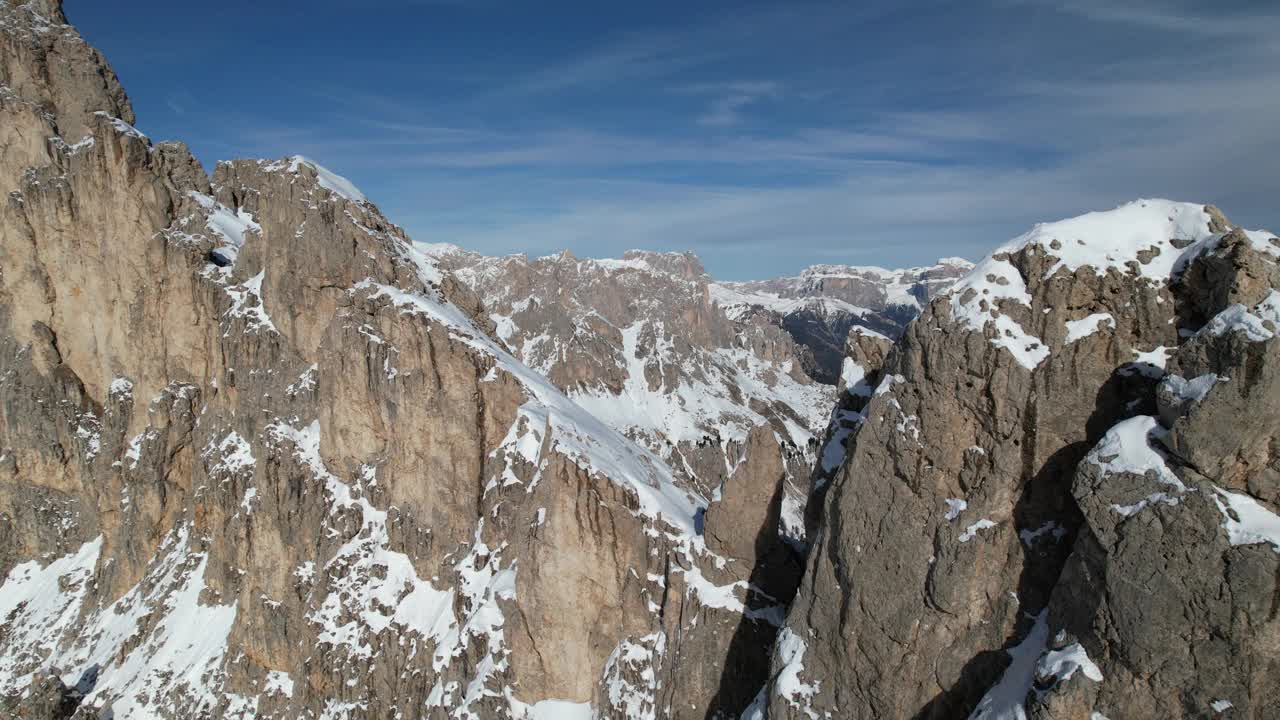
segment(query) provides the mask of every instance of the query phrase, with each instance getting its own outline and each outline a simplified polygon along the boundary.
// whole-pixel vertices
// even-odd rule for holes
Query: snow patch
[[[1011,302],[1031,308],[1031,299],[1022,276],[1014,266],[1005,259],[997,259],[996,252],[984,259],[967,275],[947,290],[952,317],[973,331],[982,332],[990,325],[994,326],[994,337],[990,340],[993,345],[1007,349],[1024,368],[1032,370],[1049,355],[1049,350],[1040,339],[1027,333],[1017,322],[999,312],[998,303]]]
[[[208,470],[210,477],[231,475],[243,470],[253,467],[256,463],[250,444],[240,435],[234,431],[230,431],[222,440],[216,443],[210,443],[202,455],[206,461],[217,457],[216,462]]]
[[[561,700],[545,700],[529,705],[510,699],[513,720],[592,720],[592,708],[590,703],[578,703]]]
[[[866,397],[870,395],[871,390],[866,382],[866,369],[850,357],[845,357],[841,365],[840,383],[846,392],[852,395]]]
[[[308,167],[316,174],[318,184],[323,188],[351,202],[364,203],[367,199],[352,182],[314,161],[302,155],[295,155],[284,161],[277,161],[266,165],[263,169],[269,172],[285,171],[296,174],[302,166]]]
[[[111,126],[117,133],[138,139],[144,143],[149,143],[147,136],[141,132],[135,127],[127,122],[104,111],[96,111],[94,115],[100,117],[105,118]]]
[[[658,680],[655,668],[660,664],[666,648],[666,634],[661,631],[634,639],[624,638],[615,648],[606,662],[601,678],[610,713],[603,712],[607,708],[601,708],[600,717],[618,717],[630,720],[657,720],[657,696]]]
[[[292,698],[294,693],[294,682],[290,675],[286,672],[280,671],[269,671],[265,677],[264,692],[268,695],[282,695],[286,697]]]
[[[1114,329],[1116,325],[1114,317],[1108,312],[1092,314],[1079,320],[1069,321],[1065,323],[1067,331],[1066,344],[1070,344],[1096,333],[1104,324]]]
[[[1090,680],[1100,683],[1103,679],[1103,675],[1095,663],[1089,658],[1087,653],[1080,643],[1074,643],[1062,649],[1050,651],[1044,654],[1037,664],[1036,673],[1039,678],[1056,678],[1057,683],[1066,683],[1079,670]]]
[[[818,714],[811,709],[812,700],[818,690],[820,683],[807,683],[800,679],[800,673],[804,668],[803,659],[808,647],[803,639],[789,628],[784,626],[778,634],[774,649],[775,659],[775,666],[781,666],[774,685],[774,692],[781,697],[792,707],[802,712],[811,720],[818,720]]]
[[[224,675],[221,670],[227,647],[227,640],[236,617],[236,605],[204,605],[199,602],[207,587],[204,580],[208,559],[206,553],[193,551],[188,527],[184,524],[171,533],[162,544],[159,558],[141,582],[114,603],[92,614],[76,632],[76,647],[57,662],[64,683],[74,687],[91,668],[98,668],[97,682],[83,701],[85,707],[103,709],[108,703],[117,717],[148,717],[173,714],[179,705],[192,715],[209,714],[219,703]],[[127,644],[132,648],[126,654],[120,651]]]
[[[982,518],[968,526],[965,530],[958,538],[959,543],[965,543],[977,536],[979,531],[996,527],[999,524],[987,518]]]
[[[1039,538],[1047,535],[1051,537],[1056,541],[1061,540],[1069,532],[1056,521],[1049,521],[1034,530],[1030,530],[1024,529],[1019,532],[1019,536],[1024,545],[1029,548],[1033,546]]]
[[[1162,383],[1167,390],[1182,402],[1198,403],[1204,399],[1210,390],[1218,383],[1228,381],[1228,378],[1209,373],[1189,380],[1177,375],[1166,376]]]
[[[265,269],[242,284],[223,288],[233,302],[224,316],[230,318],[241,318],[245,320],[245,330],[253,332],[260,332],[264,331],[279,334],[278,330],[267,313],[262,298],[262,286],[265,276]],[[224,331],[224,337],[228,336],[230,330]]]
[[[565,395],[544,377],[525,366],[474,326],[460,310],[440,297],[414,293],[364,280],[356,288],[369,291],[376,297],[386,297],[403,312],[423,315],[449,328],[455,338],[495,360],[497,365],[520,381],[532,397],[519,408],[518,416],[534,428],[550,428],[552,445],[561,453],[586,469],[632,489],[637,496],[642,514],[654,518],[661,518],[688,538],[697,535],[693,516],[707,503],[701,496],[680,489],[666,464],[652,453],[640,447]]]
[[[1209,231],[1210,217],[1203,205],[1158,199],[1144,199],[1127,203],[1109,211],[1093,212],[1061,221],[1037,224],[1032,230],[1001,247],[996,253],[1012,252],[1031,245],[1038,245],[1059,260],[1046,272],[1046,279],[1065,267],[1070,273],[1087,266],[1101,276],[1110,270],[1130,272],[1136,269],[1138,276],[1161,283],[1168,282],[1181,267],[1183,259],[1195,256],[1203,246],[1219,237]]]
[[[18,694],[29,687],[34,673],[49,667],[59,640],[73,627],[92,579],[103,544],[103,536],[85,543],[74,553],[57,559],[42,567],[36,559],[12,567],[0,588],[0,635],[5,638],[6,661],[0,664],[0,697]]]
[[[684,574],[686,586],[693,592],[704,607],[719,608],[738,613],[744,613],[746,609],[743,601],[739,599],[735,593],[735,589],[747,587],[747,581],[740,581],[721,586],[715,585],[705,578],[699,569],[695,566],[688,569],[675,568]]]
[[[1273,338],[1280,327],[1280,291],[1272,289],[1266,298],[1252,309],[1240,304],[1232,305],[1220,312],[1201,329],[1198,333],[1219,336],[1229,332],[1242,333],[1249,341],[1260,342]]]
[[[1224,518],[1223,527],[1227,532],[1230,544],[1234,546],[1264,543],[1270,543],[1276,553],[1280,554],[1280,517],[1263,506],[1249,495],[1230,492],[1214,485],[1215,494],[1214,500]]]
[[[1030,631],[1020,643],[1006,651],[1011,656],[1011,662],[997,683],[986,693],[970,716],[968,720],[1026,720],[1024,702],[1035,681],[1038,661],[1048,642],[1049,634],[1046,609],[1038,614]]]
[[[1172,495],[1164,491],[1157,491],[1133,504],[1125,505],[1113,504],[1112,509],[1123,516],[1130,517],[1155,502],[1177,505],[1186,487],[1167,465],[1163,456],[1153,445],[1152,438],[1162,437],[1167,433],[1152,416],[1138,416],[1122,421],[1111,428],[1087,456],[1085,461],[1103,469],[1107,474],[1122,473],[1152,477],[1160,484],[1173,489],[1178,495]]]
[[[114,398],[118,398],[123,399],[132,396],[132,392],[134,385],[132,381],[127,378],[121,377],[114,378],[109,387],[109,395]]]

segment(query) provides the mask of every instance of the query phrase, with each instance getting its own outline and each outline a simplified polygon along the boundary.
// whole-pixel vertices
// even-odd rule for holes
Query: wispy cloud
[[[640,79],[669,79],[699,68],[737,58],[750,57],[762,39],[772,37],[783,43],[799,38],[845,32],[860,22],[887,12],[892,5],[885,2],[869,2],[860,7],[828,1],[749,6],[729,12],[713,13],[701,16],[691,12],[679,14],[683,21],[679,24],[639,31],[626,31],[603,37],[598,43],[554,62],[518,75],[485,95],[500,97],[559,93],[571,90],[612,87]],[[814,18],[822,18],[823,24],[815,25]]]
[[[1068,2],[1053,2],[1047,3],[1056,9],[1095,21],[1126,25],[1139,28],[1211,38],[1273,35],[1280,24],[1280,12],[1264,8],[1248,8],[1241,12],[1233,12],[1229,6],[1215,5],[1211,14],[1188,9],[1181,9],[1170,3],[1160,5],[1101,2],[1086,0],[1076,0]]]
[[[185,91],[180,92],[170,93],[165,96],[164,102],[166,107],[173,113],[178,116],[185,116],[189,106],[195,101],[191,94]]]
[[[608,170],[614,172],[657,166],[763,168],[778,171],[840,172],[860,163],[895,161],[926,162],[948,156],[947,142],[897,133],[803,128],[785,133],[673,138],[572,129],[512,133],[446,128],[420,128],[370,121],[378,130],[366,135],[336,134],[325,128],[245,128],[241,137],[261,147],[284,143],[343,162],[348,168],[496,170]]]
[[[206,123],[209,140],[224,155],[305,153],[351,177],[419,240],[456,242],[492,253],[570,249],[581,255],[614,255],[632,246],[698,250],[712,272],[730,278],[793,271],[816,260],[916,264],[944,255],[978,256],[1032,222],[1115,205],[1145,195],[1218,203],[1235,219],[1252,226],[1280,225],[1275,205],[1280,179],[1272,170],[1280,158],[1280,21],[1270,7],[1201,9],[1187,3],[1116,3],[1099,0],[993,0],[984,7],[925,1],[907,11],[890,2],[771,5],[726,16],[711,12],[636,30],[605,28],[572,48],[563,43],[514,68],[500,58],[441,92],[417,76],[378,86],[270,89],[283,107],[269,118],[249,101],[214,109],[206,99],[168,98],[188,113],[183,123]]]
[[[780,93],[779,83],[769,81],[761,82],[732,82],[689,86],[685,91],[693,93],[709,95],[713,98],[708,109],[696,119],[699,124],[712,127],[726,127],[738,124],[742,119],[742,111],[747,107],[763,100],[777,97]]]
[[[599,46],[561,62],[532,71],[496,89],[498,95],[528,95],[554,93],[640,78],[661,77],[706,60],[707,54],[688,52],[679,34],[664,32],[627,35],[611,43]]]

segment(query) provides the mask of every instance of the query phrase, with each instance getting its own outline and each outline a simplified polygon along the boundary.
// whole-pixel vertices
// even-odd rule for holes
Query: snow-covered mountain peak
[[[322,188],[337,196],[354,203],[365,203],[368,199],[351,181],[314,161],[302,155],[296,155],[273,161],[259,161],[264,172],[280,172],[294,174],[304,174]]]

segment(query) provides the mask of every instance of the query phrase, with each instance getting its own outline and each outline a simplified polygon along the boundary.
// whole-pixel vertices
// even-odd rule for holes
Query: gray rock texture
[[[930,306],[889,352],[869,399],[852,419],[847,458],[830,485],[803,581],[774,652],[769,717],[996,718],[1026,712],[1045,717],[1209,717],[1217,700],[1230,701],[1248,717],[1272,717],[1276,674],[1276,549],[1249,533],[1231,533],[1231,503],[1255,511],[1254,523],[1275,522],[1275,347],[1275,266],[1280,249],[1267,233],[1234,230],[1215,208],[1144,200],[1113,211],[1041,226],[1001,248]],[[1209,385],[1205,375],[1233,378]]]

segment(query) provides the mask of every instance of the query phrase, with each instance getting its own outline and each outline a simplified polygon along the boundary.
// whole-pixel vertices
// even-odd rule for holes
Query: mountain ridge
[[[1216,207],[1152,199],[1033,228],[969,267],[922,277],[821,269],[781,293],[867,294],[910,315],[885,315],[890,332],[824,330],[834,381],[824,385],[783,313],[762,306],[730,317],[694,256],[638,252],[617,260],[493,258],[414,243],[350,182],[303,157],[218,162],[211,177],[181,143],[153,143],[135,128],[131,106],[109,65],[65,23],[59,0],[4,1],[0,14],[0,564],[0,711],[26,718],[256,717],[621,718],[1049,718],[1275,716],[1280,628],[1280,238],[1234,227]]]

